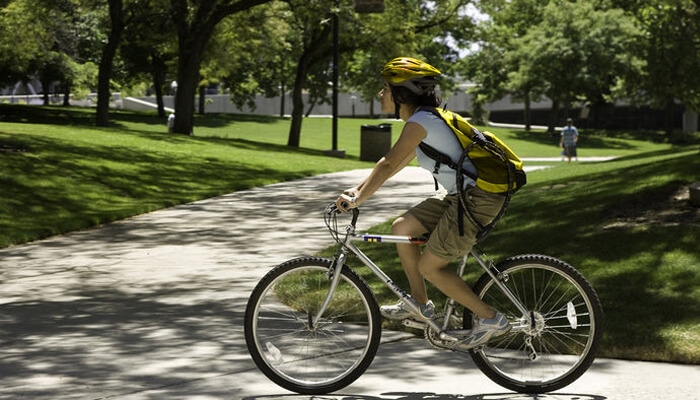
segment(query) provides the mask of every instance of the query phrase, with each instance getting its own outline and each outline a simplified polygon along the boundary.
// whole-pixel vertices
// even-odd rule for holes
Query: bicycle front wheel
[[[591,285],[578,271],[563,261],[551,257],[539,255],[524,255],[507,259],[496,265],[499,277],[528,311],[526,316],[521,312],[487,274],[483,275],[475,286],[475,292],[488,304],[503,313],[509,320],[513,328],[509,333],[493,340],[484,347],[472,351],[471,355],[477,366],[492,380],[502,386],[520,393],[544,393],[561,389],[579,378],[592,364],[602,333],[602,308],[598,297]]]
[[[327,296],[332,278],[329,272],[333,262],[329,259],[306,257],[291,260],[274,268],[260,281],[252,293],[247,305],[244,324],[246,344],[253,359],[258,367],[267,377],[280,386],[297,393],[313,395],[329,393],[343,388],[355,381],[370,365],[377,351],[381,335],[381,319],[376,301],[373,294],[363,279],[347,267],[343,268],[338,286],[331,301],[321,318],[313,323]]]

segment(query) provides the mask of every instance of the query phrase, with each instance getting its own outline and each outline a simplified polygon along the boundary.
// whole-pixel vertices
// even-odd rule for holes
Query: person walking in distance
[[[567,124],[562,130],[561,134],[561,138],[559,146],[563,149],[563,155],[567,158],[569,163],[571,163],[573,157],[578,162],[577,153],[577,144],[579,136],[577,129],[573,124],[571,117],[566,120]]]
[[[474,327],[464,333],[461,343],[469,349],[483,344],[493,337],[502,335],[510,331],[510,324],[504,316],[482,301],[454,271],[447,267],[449,262],[469,252],[475,243],[479,228],[470,218],[459,218],[459,191],[457,187],[456,171],[444,165],[435,171],[435,161],[424,153],[419,146],[422,141],[448,155],[457,163],[463,151],[461,144],[445,122],[427,108],[441,106],[441,100],[436,93],[436,86],[441,72],[426,62],[414,58],[400,57],[388,62],[381,71],[385,84],[379,95],[382,111],[395,114],[406,123],[397,141],[384,157],[378,161],[366,179],[357,185],[344,191],[335,202],[341,212],[357,207],[369,198],[392,176],[401,170],[416,156],[421,167],[429,171],[447,191],[419,203],[393,222],[392,234],[418,237],[426,233],[430,235],[423,252],[419,246],[408,244],[397,244],[397,251],[403,268],[409,281],[411,296],[420,306],[420,316],[404,301],[380,309],[383,316],[389,319],[404,319],[412,317],[425,320],[435,317],[434,304],[428,299],[425,280],[429,281],[445,294],[473,312],[477,318]],[[467,206],[482,225],[486,225],[497,216],[505,200],[504,196],[487,192],[477,187],[474,181],[468,178],[464,181]],[[467,159],[462,167],[476,173],[474,165]],[[464,235],[460,235],[458,223],[461,219]]]

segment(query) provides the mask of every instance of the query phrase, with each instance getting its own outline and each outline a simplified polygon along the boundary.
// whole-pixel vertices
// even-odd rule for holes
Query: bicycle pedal
[[[404,319],[402,322],[403,325],[411,328],[418,329],[424,329],[426,325],[425,323],[417,321],[413,319]]]

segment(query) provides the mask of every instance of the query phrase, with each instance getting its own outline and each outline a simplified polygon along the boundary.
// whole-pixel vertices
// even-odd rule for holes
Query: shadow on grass
[[[13,217],[12,226],[20,231],[13,232],[6,226],[0,230],[0,246],[6,246],[21,241],[33,240],[88,227],[169,206],[275,182],[292,180],[307,176],[313,172],[297,168],[272,169],[248,162],[238,163],[213,157],[189,157],[175,158],[177,154],[158,152],[135,151],[125,146],[98,146],[89,144],[81,145],[39,136],[26,136],[16,137],[6,133],[0,141],[6,146],[24,151],[3,152],[3,173],[0,178],[4,199],[4,218]],[[164,134],[126,132],[122,135],[143,135],[154,141],[153,148],[157,148],[157,141],[214,143],[238,150],[245,149],[272,156],[290,150],[285,146],[238,139],[229,140],[210,138],[203,139]],[[300,157],[322,155],[320,151],[301,149],[295,151]],[[4,225],[0,216],[0,226]]]
[[[67,107],[55,106],[35,106],[4,104],[0,104],[0,122],[46,124],[55,125],[95,127],[96,116],[94,108]],[[271,116],[238,114],[208,114],[204,115],[194,115],[194,125],[213,128],[227,126],[238,122],[273,123],[279,121],[279,117]],[[157,126],[165,128],[165,120],[161,118],[154,112],[143,112],[116,110],[110,110],[110,127],[127,128],[126,123],[134,123]]]
[[[95,126],[95,109],[53,106],[42,107],[22,105],[0,104],[0,122],[23,123],[49,124],[53,125],[86,126]]]

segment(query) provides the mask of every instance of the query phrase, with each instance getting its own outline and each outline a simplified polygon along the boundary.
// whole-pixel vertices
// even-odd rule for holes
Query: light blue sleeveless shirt
[[[419,110],[407,121],[416,123],[422,126],[427,132],[427,137],[422,141],[439,151],[447,155],[457,164],[462,154],[463,149],[458,139],[452,131],[442,119],[429,111]],[[416,149],[417,160],[420,166],[430,172],[441,186],[445,188],[449,194],[458,194],[457,188],[456,171],[445,164],[440,165],[437,175],[434,173],[435,161],[429,157],[418,147]],[[464,169],[476,175],[476,169],[468,158],[463,165]],[[465,189],[471,186],[475,186],[475,181],[468,177],[465,177]]]

